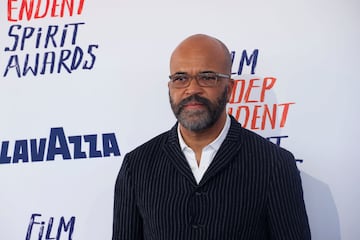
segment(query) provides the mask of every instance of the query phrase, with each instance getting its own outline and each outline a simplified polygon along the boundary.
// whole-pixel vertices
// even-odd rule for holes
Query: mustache
[[[195,102],[203,104],[206,106],[212,105],[211,104],[211,102],[207,99],[202,97],[197,94],[194,94],[180,101],[178,105],[178,109],[181,110],[182,110],[184,106],[190,102]]]

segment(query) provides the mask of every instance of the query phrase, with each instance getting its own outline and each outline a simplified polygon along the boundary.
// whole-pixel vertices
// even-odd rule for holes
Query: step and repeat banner
[[[302,176],[305,198],[313,239],[318,240],[360,240],[358,221],[360,217],[360,192],[358,185],[360,180],[359,125],[360,110],[359,83],[360,2],[351,0],[317,1],[256,1],[229,0],[171,1],[161,0],[145,1],[35,0],[4,0],[1,5],[0,20],[0,111],[0,240],[47,240],[51,239],[96,240],[111,239],[114,183],[125,154],[140,144],[171,127],[175,122],[169,103],[167,86],[170,54],[180,41],[192,34],[201,33],[211,35],[225,42],[230,49],[233,60],[232,77],[236,80],[227,111],[246,127],[294,153]]]

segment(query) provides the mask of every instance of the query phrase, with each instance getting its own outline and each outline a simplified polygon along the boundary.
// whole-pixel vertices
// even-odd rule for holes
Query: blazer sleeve
[[[300,172],[296,166],[296,162],[292,154],[288,151],[282,150],[279,157],[275,162],[274,167],[270,181],[268,196],[268,217],[271,239],[282,240],[311,240],[311,235],[303,197],[303,193]]]
[[[114,203],[113,220],[113,225],[112,240],[143,240],[143,236],[142,219],[138,210],[135,199],[134,187],[131,178],[130,162],[129,158],[125,155],[124,161],[119,172],[115,185]]]

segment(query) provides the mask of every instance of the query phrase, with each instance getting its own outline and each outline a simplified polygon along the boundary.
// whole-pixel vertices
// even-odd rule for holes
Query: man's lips
[[[183,110],[191,110],[189,111],[195,110],[193,111],[201,110],[201,111],[207,108],[210,108],[207,106],[210,106],[210,101],[205,98],[201,97],[197,95],[193,95],[180,101],[177,107],[177,112],[179,113]]]
[[[183,107],[189,109],[193,109],[200,108],[204,107],[204,104],[199,102],[189,102],[185,104],[184,103]]]

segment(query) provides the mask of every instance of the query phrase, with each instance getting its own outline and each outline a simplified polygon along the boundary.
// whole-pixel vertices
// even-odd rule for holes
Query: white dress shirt
[[[178,125],[178,135],[179,139],[180,147],[184,154],[187,160],[195,178],[198,184],[211,163],[222,143],[226,137],[229,130],[231,121],[229,116],[227,115],[226,121],[224,126],[221,132],[217,138],[212,142],[208,145],[203,148],[201,156],[200,164],[198,166],[194,151],[189,147],[186,144],[180,132],[180,128]]]

